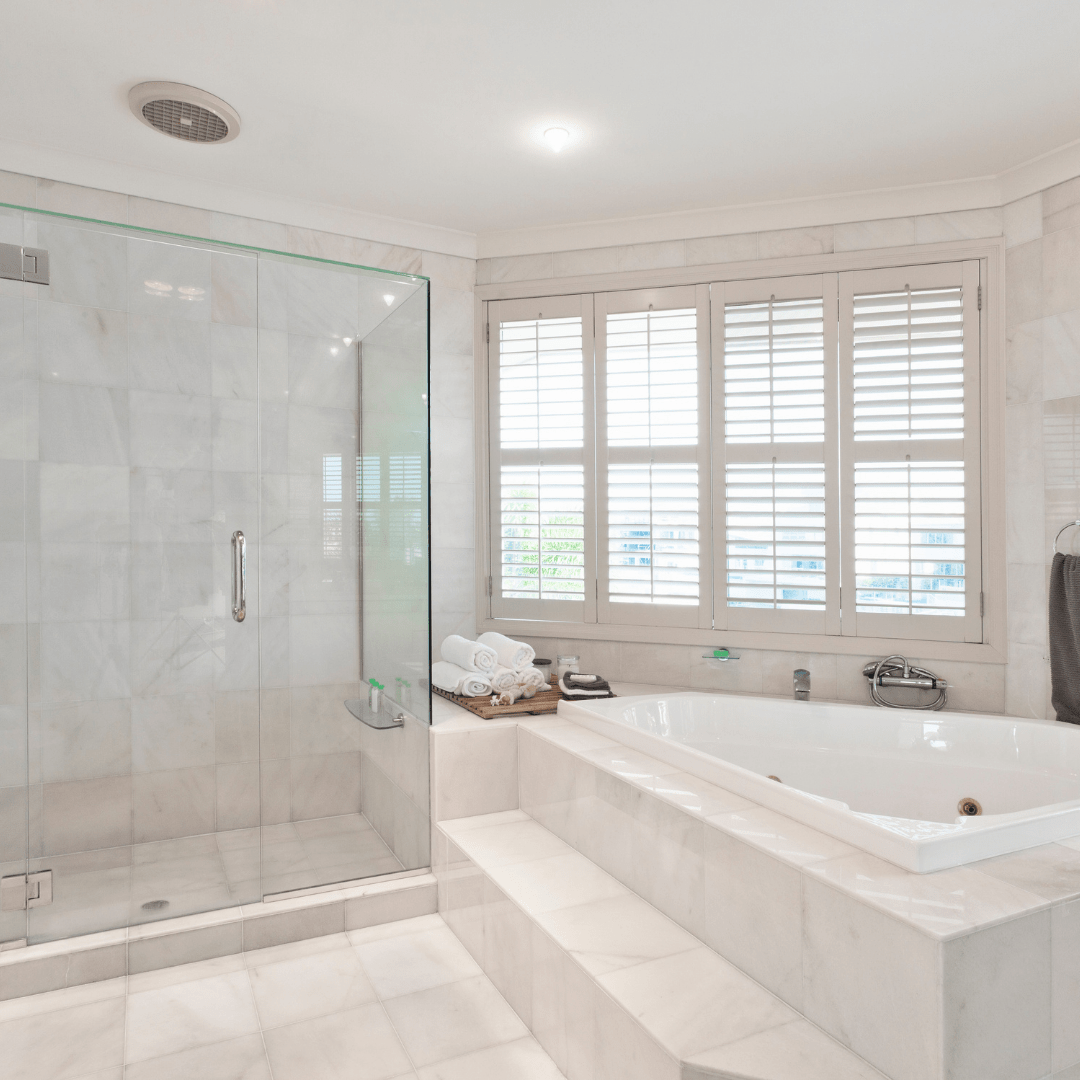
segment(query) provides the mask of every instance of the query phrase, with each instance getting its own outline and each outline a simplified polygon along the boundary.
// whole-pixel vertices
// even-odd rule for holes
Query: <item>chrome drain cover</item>
[[[961,816],[977,816],[982,815],[983,811],[982,807],[978,800],[970,797],[965,797],[960,800],[957,807],[958,811]]]

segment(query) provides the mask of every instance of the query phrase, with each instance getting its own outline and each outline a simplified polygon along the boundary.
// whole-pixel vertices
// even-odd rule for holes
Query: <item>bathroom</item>
[[[750,3],[459,5],[193,0],[183,14],[130,0],[1,2],[5,61],[0,76],[0,1019],[0,1080],[339,1080],[1080,1080],[1080,677],[1069,561],[1080,554],[1080,11],[1067,2]]]

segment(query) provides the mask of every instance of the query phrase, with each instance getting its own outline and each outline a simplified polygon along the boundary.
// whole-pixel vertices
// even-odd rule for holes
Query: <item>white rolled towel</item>
[[[489,678],[494,692],[498,694],[510,692],[518,687],[518,672],[511,668],[499,666]],[[517,696],[520,696],[520,691],[517,691]]]
[[[524,696],[531,696],[544,685],[545,680],[543,674],[536,668],[531,667],[517,672],[517,684]]]
[[[498,658],[498,663],[502,666],[519,670],[530,666],[535,656],[535,650],[527,644],[510,638],[500,633],[494,632],[487,632],[479,636],[478,642],[495,650]]]
[[[498,665],[497,655],[494,649],[475,641],[471,641],[459,635],[451,635],[443,640],[440,650],[442,660],[455,664],[467,671],[479,672],[489,678]]]
[[[467,671],[458,665],[443,660],[433,664],[431,670],[432,684],[445,691],[466,697],[488,696],[492,693],[491,682],[484,676],[475,672]]]

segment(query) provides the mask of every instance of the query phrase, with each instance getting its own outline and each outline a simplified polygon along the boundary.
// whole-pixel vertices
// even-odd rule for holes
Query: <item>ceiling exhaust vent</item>
[[[129,93],[129,104],[136,117],[148,126],[164,134],[192,143],[224,143],[236,138],[239,133],[240,117],[225,101],[195,87],[171,82],[144,82],[133,87]]]

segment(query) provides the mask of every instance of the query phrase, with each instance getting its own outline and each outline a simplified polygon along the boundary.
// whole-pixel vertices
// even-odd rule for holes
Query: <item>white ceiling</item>
[[[1080,5],[1074,0],[431,0],[33,0],[0,0],[0,144],[83,155],[123,166],[476,233],[950,181],[996,174],[1080,138]],[[140,125],[127,111],[126,92],[136,82],[158,79],[192,83],[228,100],[243,118],[240,139],[219,147],[189,146]],[[558,157],[534,141],[536,127],[555,122],[571,127],[575,142]]]

